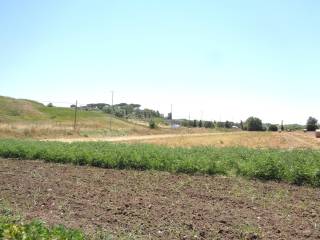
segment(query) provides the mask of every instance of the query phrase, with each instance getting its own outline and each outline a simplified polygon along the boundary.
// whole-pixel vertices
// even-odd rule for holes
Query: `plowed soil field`
[[[315,188],[294,186],[285,183],[252,181],[234,177],[177,175],[164,172],[99,169],[92,167],[54,164],[38,161],[0,160],[0,201],[19,213],[27,219],[40,219],[50,224],[63,224],[69,227],[82,228],[86,233],[91,234],[102,229],[116,237],[121,237],[133,239],[306,239],[320,239],[320,190]]]

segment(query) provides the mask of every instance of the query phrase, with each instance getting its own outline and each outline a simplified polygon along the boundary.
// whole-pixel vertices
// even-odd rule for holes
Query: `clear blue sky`
[[[189,111],[192,118],[201,118],[209,119],[238,121],[252,115],[258,116],[266,122],[304,122],[310,114],[320,119],[319,102],[320,94],[320,0],[271,0],[267,1],[251,0],[208,1],[168,0],[155,1],[109,0],[57,0],[53,1],[33,0],[11,0],[0,2],[0,95],[54,102],[74,102],[76,98],[83,104],[91,102],[110,102],[110,91],[115,90],[115,102],[131,102],[140,103],[145,107],[157,108],[164,113],[170,112],[170,103],[173,103],[174,117],[188,117]]]

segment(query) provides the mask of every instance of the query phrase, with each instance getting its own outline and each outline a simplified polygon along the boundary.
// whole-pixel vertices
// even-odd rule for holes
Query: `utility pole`
[[[74,121],[74,132],[76,130],[77,116],[77,99],[76,102],[75,108]]]
[[[190,134],[190,111],[189,113],[188,126],[189,132]]]
[[[204,125],[204,121],[202,120],[203,116],[203,110],[201,110],[201,114],[200,118],[201,124],[201,129]],[[200,124],[199,123],[199,125],[200,125]]]
[[[173,121],[172,108],[172,103],[171,105],[171,127],[173,127]]]
[[[111,91],[112,97],[112,102],[111,100],[112,104],[111,107],[112,105],[111,110],[112,111],[110,115],[109,127],[111,131],[112,127],[112,117],[114,112],[113,109],[113,101],[114,91]]]

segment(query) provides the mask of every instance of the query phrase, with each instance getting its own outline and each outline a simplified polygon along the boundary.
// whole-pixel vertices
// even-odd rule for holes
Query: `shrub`
[[[273,132],[278,131],[278,126],[274,124],[271,124],[268,129],[268,131],[275,131]]]
[[[320,187],[320,170],[317,170],[317,171],[314,176],[313,185],[317,187]]]
[[[231,128],[232,126],[232,124],[228,121],[226,121],[224,125],[225,128]]]
[[[225,127],[225,123],[223,122],[218,121],[217,123],[216,121],[215,127],[218,128],[224,128]]]
[[[150,120],[149,123],[149,127],[150,129],[154,129],[157,128],[157,125],[155,121],[154,120]]]
[[[304,167],[300,166],[294,170],[293,183],[297,185],[310,184],[312,184],[313,180],[311,175]]]
[[[204,127],[207,128],[213,128],[213,122],[209,121],[205,121],[204,123]]]
[[[283,175],[281,165],[278,164],[276,160],[271,158],[271,159],[266,158],[266,159],[262,161],[258,161],[252,173],[253,173],[252,177],[253,177],[264,180],[281,180]]]
[[[41,239],[45,240],[54,239],[66,239],[81,240],[85,240],[86,238],[84,234],[77,230],[68,229],[61,225],[52,227],[53,228],[47,228],[42,222],[38,221],[34,221],[30,223],[25,224],[20,222],[20,221],[9,216],[0,216],[0,239],[31,239]]]

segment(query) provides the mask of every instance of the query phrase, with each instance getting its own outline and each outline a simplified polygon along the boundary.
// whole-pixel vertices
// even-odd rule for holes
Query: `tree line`
[[[240,122],[226,121],[214,121],[192,120],[188,120],[184,119],[180,120],[173,120],[170,112],[166,118],[169,121],[173,121],[178,124],[184,127],[201,128],[221,128],[228,129],[235,128],[243,130],[252,131],[269,131],[300,130],[304,129],[307,131],[314,131],[319,129],[318,120],[313,117],[309,117],[307,121],[305,126],[297,124],[293,124],[284,126],[283,123],[279,124],[273,124],[267,123],[263,124],[262,120],[256,117],[249,117],[245,122],[241,121]],[[93,110],[100,110],[106,113],[115,115],[116,117],[123,118],[132,118],[137,119],[148,120],[152,122],[151,127],[156,128],[156,124],[152,118],[160,118],[165,119],[164,115],[159,112],[160,111],[144,108],[146,109],[141,109],[141,104],[133,104],[121,103],[113,105],[114,106],[104,103],[92,103],[78,108],[88,111]],[[75,107],[75,105],[71,105],[70,107]],[[50,105],[50,107],[54,105]]]
[[[139,104],[133,104],[121,103],[113,105],[108,104],[104,103],[92,103],[78,108],[86,111],[99,110],[104,112],[108,114],[112,114],[120,118],[129,118],[144,119],[159,118],[164,116],[158,112],[160,111],[144,108],[146,109],[140,109],[141,105]],[[75,105],[71,105],[71,107],[75,107]]]
[[[305,126],[297,124],[284,125],[283,122],[279,125],[277,124],[263,123],[262,120],[256,117],[249,117],[245,122],[241,121],[239,122],[225,121],[223,122],[219,121],[185,120],[186,119],[177,121],[181,126],[185,127],[202,128],[202,127],[207,128],[223,128],[227,129],[236,128],[243,130],[252,131],[272,131],[297,130],[301,130],[305,128],[306,131],[314,131],[319,128],[318,121],[315,117],[309,117]]]

